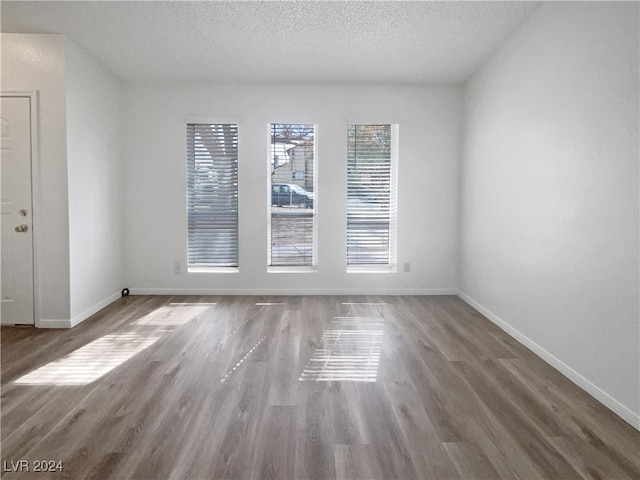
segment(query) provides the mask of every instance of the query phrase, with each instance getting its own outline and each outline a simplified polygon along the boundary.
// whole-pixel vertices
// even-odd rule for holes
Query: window
[[[315,267],[315,170],[315,126],[311,124],[270,124],[271,141],[269,157],[270,167],[269,192],[270,201],[269,214],[269,267]]]
[[[347,190],[347,263],[349,271],[358,271],[373,270],[385,266],[389,269],[395,268],[396,260],[395,256],[396,164],[395,144],[397,125],[384,124],[366,125],[348,125]]]
[[[187,205],[188,227],[188,268],[193,271],[199,268],[224,267],[238,267],[238,126],[234,124],[187,124]]]

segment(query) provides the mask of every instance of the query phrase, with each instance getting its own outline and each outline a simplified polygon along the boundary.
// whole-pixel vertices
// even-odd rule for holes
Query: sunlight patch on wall
[[[155,336],[145,336],[134,333],[109,334],[80,348],[59,360],[51,362],[17,379],[15,383],[21,385],[85,385],[91,383],[128,360],[138,353],[156,342],[160,338]]]

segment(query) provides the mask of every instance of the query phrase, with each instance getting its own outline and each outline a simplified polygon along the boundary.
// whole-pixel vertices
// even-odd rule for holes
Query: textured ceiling
[[[409,83],[461,83],[516,31],[537,8],[541,2],[371,2],[353,1],[325,2],[226,2],[212,1],[190,2],[13,2],[1,1],[1,32],[22,33],[64,33],[99,59],[106,67],[123,80],[167,81],[176,80],[206,80],[216,82],[360,83],[371,84]]]

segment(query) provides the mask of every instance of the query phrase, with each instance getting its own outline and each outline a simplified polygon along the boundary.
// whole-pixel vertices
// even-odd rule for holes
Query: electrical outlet
[[[405,273],[409,273],[410,271],[410,262],[405,262],[404,265],[404,271]]]
[[[174,264],[174,273],[177,274],[181,274],[182,272],[182,263],[179,261],[175,261]]]

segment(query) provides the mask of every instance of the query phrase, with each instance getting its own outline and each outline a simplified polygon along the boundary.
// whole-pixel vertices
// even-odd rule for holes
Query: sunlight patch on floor
[[[300,381],[347,381],[376,382],[384,334],[382,318],[372,317],[335,317],[332,321],[333,326],[325,331],[321,340],[322,346],[315,351],[299,378]]]
[[[199,315],[210,308],[210,306],[216,304],[205,304],[173,303],[169,305],[161,307],[133,322],[132,325],[176,326],[183,325],[192,320]]]
[[[239,368],[241,367],[241,366],[245,361],[265,339],[267,337],[264,337],[258,341],[249,351],[232,369],[227,372],[225,376],[221,379],[221,383],[224,383],[229,377],[231,375]]]
[[[135,355],[157,341],[160,337],[152,336],[145,336],[134,333],[120,333],[107,335],[80,348],[59,360],[51,362],[17,379],[15,383],[21,385],[85,385],[91,383],[128,360]]]
[[[368,306],[387,305],[387,303],[385,302],[343,302],[340,304],[345,305],[366,306]]]
[[[118,333],[106,335],[76,350],[63,358],[49,363],[17,379],[15,383],[21,385],[85,385],[91,383],[125,362],[154,343],[165,334],[171,332],[174,328],[185,324],[212,307],[216,303],[180,303],[176,302],[158,308],[150,313],[130,323],[125,331]],[[163,327],[153,329],[153,333],[145,334],[141,332],[146,326]]]
[[[172,302],[168,305],[173,306],[206,306],[208,307],[217,305],[217,303],[213,303],[199,302],[195,303],[191,302]]]
[[[333,324],[345,325],[350,326],[380,326],[384,325],[384,319],[377,317],[336,317],[330,322]]]

